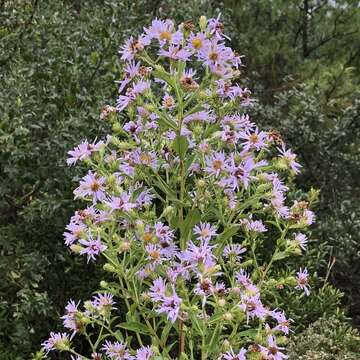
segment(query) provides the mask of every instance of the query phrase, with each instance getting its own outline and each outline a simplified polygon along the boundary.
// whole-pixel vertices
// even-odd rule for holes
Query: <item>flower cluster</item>
[[[89,206],[75,213],[64,233],[65,243],[72,251],[94,262],[101,254],[105,261],[104,269],[110,273],[110,279],[100,284],[105,291],[84,304],[84,312],[74,300],[68,303],[62,322],[70,334],[53,334],[43,345],[45,350],[69,351],[75,359],[169,359],[177,357],[228,360],[262,359],[275,360],[287,359],[284,348],[292,320],[287,318],[283,311],[274,307],[274,297],[280,297],[283,289],[310,295],[309,276],[306,268],[276,277],[277,262],[306,250],[308,240],[304,230],[314,222],[314,214],[310,209],[311,197],[298,199],[293,196],[293,179],[301,170],[294,154],[275,131],[261,131],[245,112],[253,103],[250,90],[242,86],[240,75],[241,57],[226,45],[227,38],[220,20],[201,17],[198,27],[189,22],[177,26],[170,20],[157,19],[137,37],[130,37],[120,49],[123,71],[116,108],[108,106],[101,112],[101,119],[112,124],[114,134],[103,141],[91,143],[85,141],[69,152],[68,165],[83,163],[90,168],[74,192],[75,197],[88,202]],[[79,355],[69,342],[77,335],[84,335],[89,342],[92,354]],[[114,308],[113,296],[119,299],[123,311]]]

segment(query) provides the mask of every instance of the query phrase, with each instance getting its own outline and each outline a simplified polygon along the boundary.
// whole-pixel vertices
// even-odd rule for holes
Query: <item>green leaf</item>
[[[221,332],[221,325],[219,325],[215,327],[214,332],[210,332],[209,337],[208,353],[210,354],[213,353],[214,350],[218,349]]]
[[[170,129],[176,130],[177,128],[176,123],[170,119],[162,113],[158,113],[159,117],[157,120],[159,123],[167,128],[172,128]]]
[[[183,135],[178,135],[174,140],[173,144],[173,148],[175,152],[179,155],[180,159],[184,159],[186,153],[188,149],[189,145],[187,138]]]
[[[234,225],[226,229],[219,235],[218,240],[219,247],[216,249],[216,253],[217,255],[221,254],[223,249],[225,245],[227,240],[233,236],[239,231],[240,227],[240,225]]]
[[[290,255],[286,252],[276,252],[273,257],[273,261],[277,261],[285,258],[289,256]]]
[[[124,322],[126,323],[121,323],[118,325],[116,326],[118,327],[141,334],[145,335],[149,335],[150,333],[148,329],[144,324],[136,322]]]
[[[246,337],[255,338],[256,334],[257,336],[258,330],[256,329],[247,329],[249,330],[245,330],[237,333],[237,336],[242,337]]]
[[[184,221],[180,226],[180,231],[181,229],[182,236],[184,239],[188,239],[189,234],[191,230],[196,224],[200,222],[201,218],[201,214],[199,210],[196,208],[195,209],[191,209],[188,213]]]
[[[170,322],[167,322],[162,331],[161,336],[161,341],[164,345],[165,344],[168,337],[170,331],[173,326],[174,325]]]

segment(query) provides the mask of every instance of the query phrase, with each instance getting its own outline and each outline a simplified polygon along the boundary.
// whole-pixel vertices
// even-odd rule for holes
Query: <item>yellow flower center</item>
[[[142,153],[140,156],[140,159],[142,163],[149,164],[151,163],[151,157],[150,155],[146,153]]]
[[[152,237],[152,234],[148,232],[144,234],[143,237],[144,242],[148,242],[151,241]]]
[[[218,160],[214,160],[213,163],[213,168],[216,170],[221,170],[223,162],[221,160],[217,159]]]
[[[154,260],[158,260],[160,257],[160,252],[155,250],[150,252],[149,251],[149,256]]]
[[[211,52],[209,55],[209,59],[213,61],[217,61],[219,56],[218,57],[218,53],[214,52]]]
[[[162,40],[171,41],[172,37],[171,33],[167,31],[163,31],[165,32],[161,32],[159,36],[159,39]]]
[[[250,135],[249,139],[250,143],[256,144],[254,143],[258,142],[259,138],[257,134],[254,133]]]
[[[100,184],[96,181],[95,181],[91,184],[90,189],[94,192],[95,192],[99,190],[100,188]]]
[[[199,38],[194,38],[191,42],[193,47],[198,50],[199,49],[202,47],[202,40]]]

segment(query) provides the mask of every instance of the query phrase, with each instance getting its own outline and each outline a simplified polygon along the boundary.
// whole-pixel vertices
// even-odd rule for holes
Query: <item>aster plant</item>
[[[82,164],[89,169],[74,192],[75,197],[87,202],[88,206],[74,214],[64,234],[65,242],[74,253],[85,256],[88,261],[102,261],[107,275],[99,292],[83,304],[70,300],[62,317],[65,333],[53,333],[43,345],[45,355],[54,350],[68,353],[73,360],[88,359],[208,359],[231,360],[259,359],[279,360],[287,358],[284,349],[291,322],[277,305],[281,292],[286,290],[310,295],[309,276],[307,268],[288,270],[285,276],[279,276],[274,267],[277,263],[305,251],[307,243],[306,229],[315,219],[308,200],[287,197],[294,187],[294,178],[302,168],[276,131],[261,131],[246,113],[253,102],[250,91],[241,85],[242,58],[226,45],[227,40],[220,20],[201,17],[197,26],[190,22],[182,23],[177,28],[171,20],[156,20],[139,36],[128,39],[120,50],[123,71],[116,107],[106,106],[99,117],[112,124],[113,134],[102,141],[90,143],[86,140],[69,152],[68,165]],[[82,337],[87,346],[82,355],[76,348],[76,337]]]

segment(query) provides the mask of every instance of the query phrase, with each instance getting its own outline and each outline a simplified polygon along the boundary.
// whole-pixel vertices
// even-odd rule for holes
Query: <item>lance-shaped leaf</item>
[[[183,135],[178,135],[174,140],[173,144],[173,148],[175,152],[179,155],[180,159],[184,159],[186,153],[188,149],[189,145],[187,138]]]

